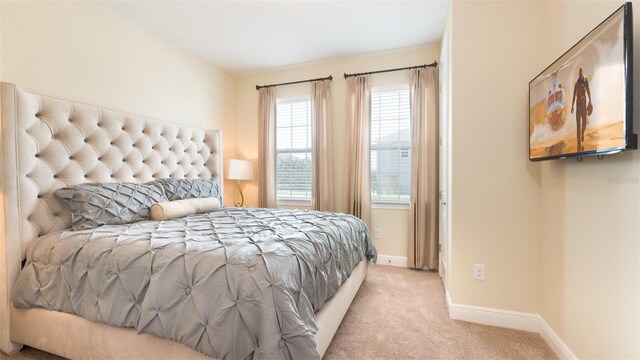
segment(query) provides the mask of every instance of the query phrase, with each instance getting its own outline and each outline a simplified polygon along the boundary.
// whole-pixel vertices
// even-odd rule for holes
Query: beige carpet
[[[449,320],[446,308],[442,284],[436,273],[377,265],[371,267],[368,275],[325,355],[324,360],[345,359],[424,359],[557,359],[538,334],[524,332]],[[28,347],[9,360],[63,359]]]
[[[449,320],[445,301],[443,285],[437,273],[377,265],[370,268],[369,273],[323,359],[490,359],[558,359],[538,334]]]

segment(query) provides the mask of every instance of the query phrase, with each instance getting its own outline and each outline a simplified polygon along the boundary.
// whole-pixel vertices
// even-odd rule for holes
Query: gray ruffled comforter
[[[191,216],[173,221],[146,221],[125,225],[107,225],[91,230],[61,232],[42,237],[31,248],[15,289],[13,301],[16,307],[39,307],[76,314],[93,321],[119,326],[136,328],[140,332],[178,341],[218,359],[303,359],[318,358],[314,336],[317,330],[314,315],[350,275],[355,266],[365,257],[373,261],[376,256],[366,225],[355,217],[342,214],[308,211],[244,208],[225,208],[217,212]]]

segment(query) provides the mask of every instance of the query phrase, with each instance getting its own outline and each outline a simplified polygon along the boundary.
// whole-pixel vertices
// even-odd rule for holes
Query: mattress
[[[112,325],[134,328],[139,332],[177,341],[218,359],[272,358],[319,358],[314,338],[317,328],[315,314],[337,291],[363,257],[374,260],[376,256],[366,225],[354,216],[334,213],[278,209],[226,208],[216,212],[191,216],[171,221],[145,221],[127,225],[104,226],[91,230],[58,232],[38,239],[28,250],[27,261],[14,290],[14,306],[23,308],[38,307],[75,314],[90,320]]]

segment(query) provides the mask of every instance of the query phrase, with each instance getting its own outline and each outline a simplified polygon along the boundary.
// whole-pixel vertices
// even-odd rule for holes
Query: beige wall
[[[539,267],[540,271],[540,313],[579,358],[640,358],[640,152],[635,151],[601,160],[586,158],[580,164],[573,160],[550,161],[535,165],[541,169],[541,205],[540,212],[541,246]],[[545,4],[542,28],[550,30],[544,33],[544,65],[548,65],[620,6],[622,2],[555,2]],[[633,3],[634,10],[635,84],[634,119],[637,129],[640,100],[638,102],[640,59],[640,1]]]
[[[90,2],[24,2],[2,1],[0,5],[2,30],[1,49],[2,60],[0,71],[2,81],[12,82],[25,89],[38,93],[126,111],[165,120],[211,129],[221,129],[226,133],[225,124],[233,123],[234,115],[234,78],[197,57],[165,41],[123,17],[96,3]],[[225,148],[229,148],[230,141],[225,138]]]
[[[537,163],[527,162],[527,87],[530,80],[622,4],[618,2],[456,2],[452,4],[451,52],[452,88],[452,199],[451,276],[450,289],[453,302],[540,314],[579,358],[640,358],[640,203],[640,152],[631,152],[601,160],[587,158],[581,163],[571,160],[559,160]],[[486,263],[486,281],[473,281],[472,276],[473,263]],[[636,50],[640,44],[640,2],[634,2],[636,10],[634,35]],[[638,114],[640,102],[636,99],[633,110]],[[640,62],[637,50],[634,62],[637,70]],[[640,81],[635,80],[634,88],[639,89]]]
[[[334,125],[332,142],[334,146],[335,200],[339,210],[345,205],[343,200],[344,162],[344,138],[346,119],[346,82],[343,77],[343,73],[359,72],[430,63],[439,58],[439,46],[434,46],[389,53],[364,56],[323,62],[240,77],[236,84],[236,98],[238,99],[236,108],[235,137],[238,152],[241,157],[253,160],[256,167],[258,156],[258,125],[257,121],[258,93],[255,88],[255,84],[268,84],[333,75],[332,92]],[[406,242],[407,244],[408,210],[373,209],[373,227],[381,229],[382,238],[374,240],[379,253],[385,255],[399,256],[403,257],[407,255]],[[408,81],[408,72],[397,72],[376,75],[372,77],[372,86],[392,85]],[[286,86],[276,88],[277,97],[285,97],[311,94],[310,83]],[[252,206],[257,205],[258,179],[245,186],[246,204]]]
[[[539,49],[535,45],[538,38],[541,7],[537,2],[452,2],[451,47],[452,95],[452,196],[449,200],[452,218],[451,238],[450,295],[454,303],[490,307],[514,311],[537,312],[537,292],[539,257],[539,165],[528,163],[527,134],[527,95],[528,83],[540,69],[540,61],[535,60]],[[473,266],[477,263],[486,265],[486,281],[473,280]]]

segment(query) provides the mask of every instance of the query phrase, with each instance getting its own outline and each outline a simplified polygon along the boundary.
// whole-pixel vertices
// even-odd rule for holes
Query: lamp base
[[[244,203],[244,197],[242,191],[240,187],[240,181],[237,181],[236,186],[233,197],[235,207],[242,207]]]

